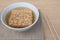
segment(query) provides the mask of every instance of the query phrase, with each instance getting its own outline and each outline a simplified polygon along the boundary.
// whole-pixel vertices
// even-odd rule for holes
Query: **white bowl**
[[[14,3],[8,6],[2,11],[1,15],[1,19],[2,23],[4,26],[5,27],[6,27],[13,30],[21,31],[25,31],[31,28],[38,20],[39,16],[39,12],[37,8],[33,5],[29,3],[23,2],[19,2],[21,3]],[[35,19],[34,23],[31,24],[31,25],[24,28],[13,28],[7,25],[5,19],[7,13],[11,10],[15,8],[19,8],[17,7],[25,7],[30,9],[34,12],[35,16]]]

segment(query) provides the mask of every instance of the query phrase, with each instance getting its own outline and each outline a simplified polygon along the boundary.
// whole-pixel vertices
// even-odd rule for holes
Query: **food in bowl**
[[[9,27],[18,28],[22,28],[26,27],[30,25],[34,22],[34,13],[31,9],[23,7],[19,8],[12,9],[10,12],[9,11],[6,17],[6,21],[7,25],[11,26]]]

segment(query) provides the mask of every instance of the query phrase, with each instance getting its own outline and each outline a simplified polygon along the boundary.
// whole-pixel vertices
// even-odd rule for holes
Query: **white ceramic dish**
[[[39,12],[37,8],[33,5],[29,3],[23,2],[19,2],[21,3],[14,3],[8,6],[2,11],[1,16],[1,21],[4,26],[5,27],[6,27],[13,30],[21,31],[25,31],[31,28],[38,20],[39,16]],[[24,28],[13,28],[7,25],[5,19],[6,14],[11,10],[15,8],[19,8],[17,7],[26,7],[30,9],[34,12],[35,16],[35,20],[34,23],[29,26],[28,26]]]

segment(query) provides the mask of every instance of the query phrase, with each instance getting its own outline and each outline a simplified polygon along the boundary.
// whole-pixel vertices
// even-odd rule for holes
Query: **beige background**
[[[43,22],[44,34],[44,36],[45,40],[59,40],[60,36],[60,0],[0,0],[0,14],[4,8],[8,5],[16,2],[24,2],[22,1],[27,2],[34,4],[36,6],[38,6],[36,7],[40,9],[40,10]]]

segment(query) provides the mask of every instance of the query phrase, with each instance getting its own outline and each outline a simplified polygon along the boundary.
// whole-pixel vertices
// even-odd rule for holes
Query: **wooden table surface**
[[[41,15],[44,20],[42,21],[46,22],[44,24],[44,28],[43,26],[44,30],[44,36],[45,40],[60,40],[60,0],[0,0],[0,14],[4,8],[10,4],[17,2],[28,2],[33,4],[38,8],[40,9]]]

